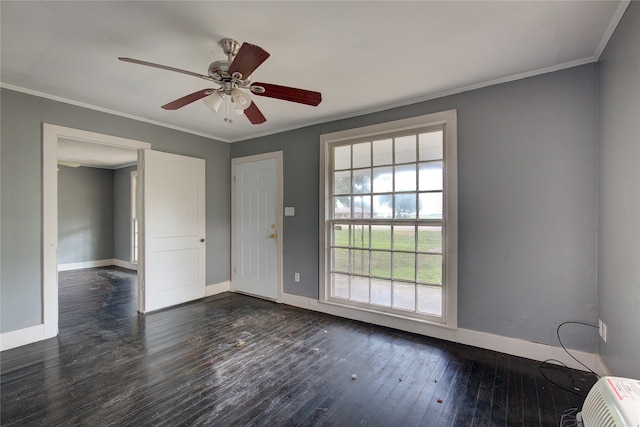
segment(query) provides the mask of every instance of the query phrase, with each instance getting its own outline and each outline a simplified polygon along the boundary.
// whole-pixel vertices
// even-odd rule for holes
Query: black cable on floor
[[[585,397],[587,393],[583,393],[581,389],[575,385],[575,376],[567,365],[560,361],[555,359],[548,359],[541,362],[539,366],[539,371],[542,376],[554,385],[564,390],[580,396]],[[584,322],[574,321],[567,321],[558,325],[556,332],[560,345],[566,353],[589,372],[598,378],[601,377],[595,372],[570,353],[563,343],[560,336],[560,331],[561,327],[567,324],[578,324],[598,328],[598,326]],[[567,375],[570,381],[571,388],[562,385],[552,380],[544,373],[543,368],[550,368],[555,369]],[[557,362],[553,364],[549,362]]]

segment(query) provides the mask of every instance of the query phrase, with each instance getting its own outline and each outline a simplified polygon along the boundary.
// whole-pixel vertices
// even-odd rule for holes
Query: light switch
[[[295,207],[285,207],[284,210],[284,216],[295,216]]]

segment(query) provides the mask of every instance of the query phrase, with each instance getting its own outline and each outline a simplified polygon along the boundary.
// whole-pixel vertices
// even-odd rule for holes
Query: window
[[[137,217],[137,193],[138,171],[132,171],[131,174],[131,231],[130,242],[131,244],[130,251],[131,264],[138,264],[139,241],[139,225]]]
[[[455,327],[457,286],[456,125],[455,110],[374,126],[321,136],[323,163],[321,229],[323,272],[321,299],[327,302],[434,322]]]

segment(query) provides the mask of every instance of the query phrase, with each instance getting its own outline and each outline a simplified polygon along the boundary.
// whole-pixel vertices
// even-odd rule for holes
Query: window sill
[[[456,320],[455,325],[430,321],[392,313],[381,312],[360,307],[356,307],[332,301],[326,301],[318,300],[291,294],[283,293],[281,302],[285,304],[350,319],[392,328],[405,331],[447,340],[454,340],[458,329]]]

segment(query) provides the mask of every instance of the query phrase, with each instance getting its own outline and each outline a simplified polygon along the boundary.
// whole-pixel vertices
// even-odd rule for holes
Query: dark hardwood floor
[[[1,353],[1,425],[130,425],[134,426],[225,425],[448,426],[559,426],[564,410],[582,406],[584,397],[565,391],[543,378],[535,361],[294,308],[233,293],[228,293],[146,315],[135,312],[135,275],[127,270],[112,267],[60,273],[60,336],[55,338]],[[595,379],[574,370],[574,383],[586,392]],[[546,369],[545,374],[558,382],[569,384],[565,371]]]

